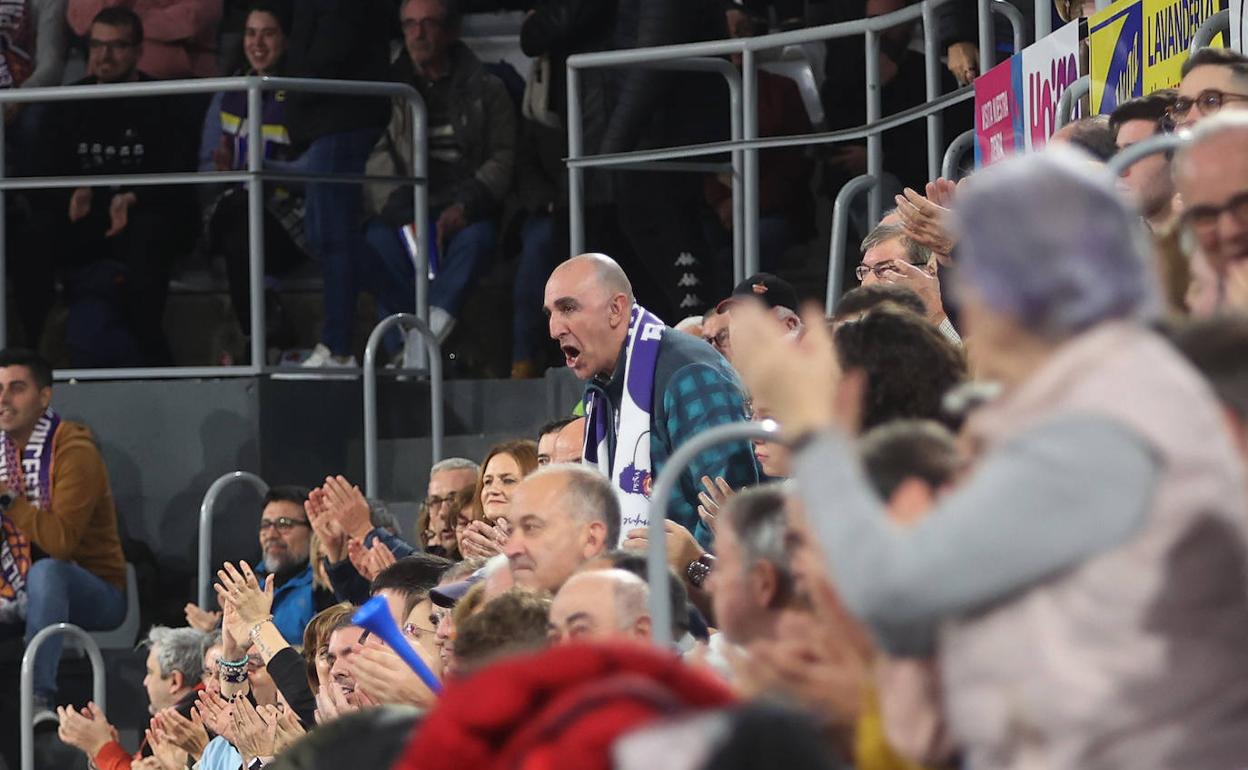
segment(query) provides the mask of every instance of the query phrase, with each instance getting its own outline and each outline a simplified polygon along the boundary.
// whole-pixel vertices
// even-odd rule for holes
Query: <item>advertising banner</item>
[[[1020,100],[1021,88],[1021,57],[1015,56],[993,68],[976,79],[974,83],[975,99],[975,124],[976,132],[975,155],[977,167],[989,165],[1023,148],[1024,118]]]
[[[1022,51],[1021,58],[1023,100],[1025,119],[1025,149],[1030,151],[1042,148],[1055,130],[1058,102],[1066,88],[1080,76],[1079,66],[1080,23],[1077,19],[1069,23]]]

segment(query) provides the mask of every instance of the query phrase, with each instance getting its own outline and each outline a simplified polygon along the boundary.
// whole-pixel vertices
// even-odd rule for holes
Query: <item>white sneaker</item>
[[[302,362],[301,366],[307,368],[342,368],[357,367],[357,362],[354,356],[336,356],[323,344],[318,343],[308,358]]]
[[[33,709],[32,728],[48,722],[59,724],[59,719],[49,703],[39,696],[34,697]]]
[[[424,336],[415,330],[405,332],[405,343],[402,359],[402,368],[424,371],[428,371],[429,365],[426,350],[427,346]],[[445,342],[454,328],[457,320],[443,309],[433,305],[430,309],[430,329],[441,343]]]

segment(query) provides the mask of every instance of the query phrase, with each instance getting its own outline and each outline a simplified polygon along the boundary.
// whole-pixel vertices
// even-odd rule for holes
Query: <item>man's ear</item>
[[[612,328],[616,328],[621,324],[628,324],[631,314],[631,306],[626,295],[622,293],[617,293],[611,299],[609,304],[610,310],[610,321]]]
[[[185,685],[185,680],[183,672],[175,670],[171,674],[169,678],[170,684],[170,692],[176,692],[181,691]]]
[[[748,584],[755,602],[759,607],[772,609],[779,598],[778,579],[774,566],[767,561],[757,561],[750,567]]]
[[[39,389],[39,402],[43,410],[46,410],[50,405],[52,397],[52,386],[47,386]]]
[[[652,623],[649,615],[642,615],[633,623],[633,635],[640,640],[650,640],[652,633]]]
[[[615,546],[606,542],[607,528],[604,522],[593,520],[586,527],[586,537],[583,550],[583,555],[586,560]]]

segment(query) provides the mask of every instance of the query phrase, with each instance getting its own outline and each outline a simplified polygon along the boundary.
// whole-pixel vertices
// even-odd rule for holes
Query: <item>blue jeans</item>
[[[324,321],[322,341],[336,356],[350,354],[358,288],[357,265],[362,251],[358,234],[363,217],[363,197],[361,185],[352,183],[311,183],[306,186],[305,209],[305,226],[309,245],[324,266]],[[288,166],[312,173],[363,173],[369,153],[381,135],[381,129],[370,128],[323,136],[313,141],[304,154]]]
[[[525,220],[521,236],[522,244],[513,286],[513,339],[512,362],[536,360],[547,338],[542,310],[545,284],[552,271],[554,259],[552,249],[554,221],[551,215],[534,215]]]
[[[360,286],[374,296],[380,314],[387,315],[398,312],[415,312],[415,268],[406,246],[402,243],[398,229],[375,217],[366,226],[364,239],[366,246],[359,265]],[[497,227],[493,220],[480,220],[469,224],[446,243],[440,258],[439,271],[430,288],[429,299],[431,305],[443,309],[453,317],[458,317],[465,297],[487,266],[495,248]],[[397,332],[387,337],[387,348],[394,351],[399,337]],[[436,214],[431,214],[430,221],[436,222]]]
[[[49,558],[45,558],[32,563],[27,576],[28,598],[25,637],[26,644],[43,628],[61,622],[73,623],[88,631],[112,629],[121,624],[126,615],[126,599],[124,591],[73,563]],[[58,635],[47,640],[41,647],[34,666],[34,689],[36,694],[51,703],[55,702],[57,672],[64,637]]]

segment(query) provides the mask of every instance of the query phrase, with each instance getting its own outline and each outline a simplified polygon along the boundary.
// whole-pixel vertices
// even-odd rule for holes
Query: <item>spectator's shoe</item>
[[[300,365],[305,368],[351,368],[359,366],[354,356],[336,356],[323,344],[318,343],[308,358]]]
[[[46,699],[36,695],[33,699],[33,709],[32,728],[36,728],[45,723],[59,724],[59,719],[56,714],[51,705]]]
[[[423,371],[427,371],[429,367],[427,358],[425,337],[417,331],[410,330],[405,333],[405,343],[402,361],[403,368]],[[436,337],[440,345],[445,342],[456,325],[457,319],[452,316],[445,310],[436,306],[431,306],[429,314],[429,325],[430,329]]]

